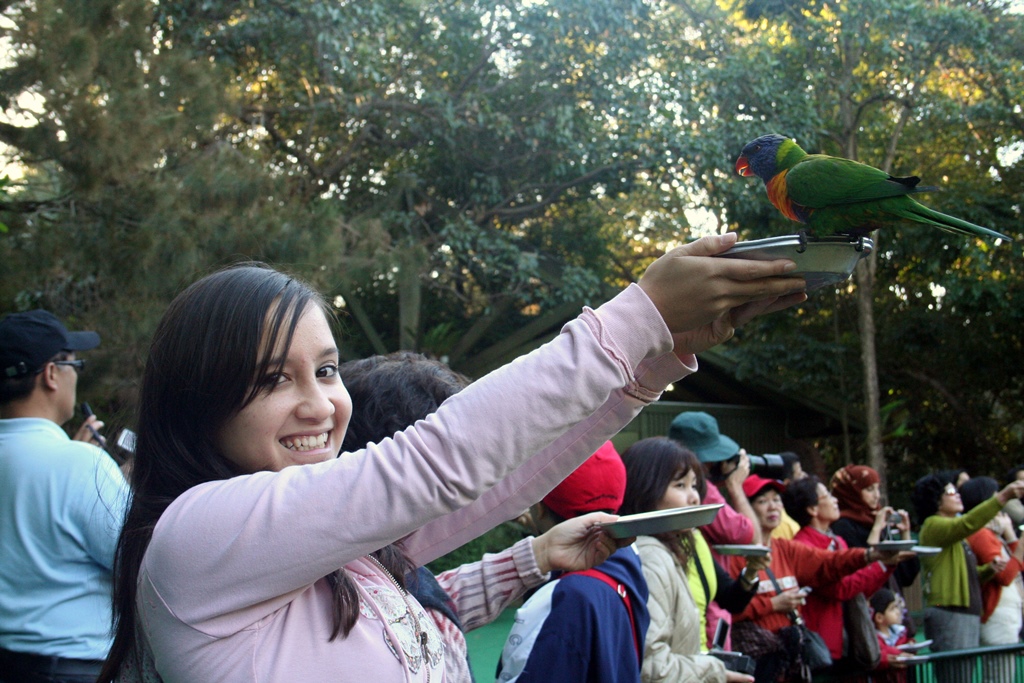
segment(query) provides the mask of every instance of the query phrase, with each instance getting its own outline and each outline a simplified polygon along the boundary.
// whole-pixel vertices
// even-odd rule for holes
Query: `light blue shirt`
[[[129,495],[128,485],[116,464],[106,453],[89,444],[72,440],[54,421],[38,418],[0,419],[0,647],[14,651],[81,659],[105,659],[111,644],[111,571],[114,553]]]

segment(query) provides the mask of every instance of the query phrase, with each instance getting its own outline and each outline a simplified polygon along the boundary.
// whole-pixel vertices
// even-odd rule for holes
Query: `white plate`
[[[939,554],[943,551],[941,547],[927,546],[916,545],[911,548],[911,550],[921,556],[934,556]]]
[[[719,256],[725,257],[758,260],[790,259],[796,262],[798,269],[786,275],[801,276],[807,281],[807,291],[848,280],[859,260],[871,253],[874,245],[872,240],[865,238],[861,241],[851,241],[845,236],[833,236],[809,239],[803,246],[799,235],[789,235],[739,242]]]
[[[931,645],[933,640],[930,639],[918,642],[910,642],[897,646],[899,650],[910,653],[922,649]]]
[[[713,545],[712,548],[721,555],[727,555],[751,557],[759,557],[768,555],[771,549],[767,546],[756,544],[725,544],[723,545]]]
[[[652,535],[702,526],[712,522],[723,504],[713,504],[669,509],[624,516],[613,522],[601,525],[614,538],[625,538],[642,535]]]
[[[872,547],[880,551],[886,552],[891,551],[908,551],[913,549],[916,545],[916,541],[910,540],[895,540],[891,541],[883,541],[873,545]]]

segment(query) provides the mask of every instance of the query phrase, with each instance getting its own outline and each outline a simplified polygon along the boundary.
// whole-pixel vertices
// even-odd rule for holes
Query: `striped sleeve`
[[[492,622],[514,601],[523,596],[528,590],[545,582],[549,576],[540,572],[534,555],[532,537],[518,541],[512,547],[498,553],[484,555],[482,560],[464,565],[437,575],[437,581],[453,600],[463,628],[467,632]]]

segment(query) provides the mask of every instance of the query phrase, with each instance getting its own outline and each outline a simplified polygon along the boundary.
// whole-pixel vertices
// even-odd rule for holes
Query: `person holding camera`
[[[931,649],[935,652],[978,648],[980,640],[980,622],[983,609],[983,601],[978,571],[978,559],[966,541],[969,536],[983,528],[996,516],[1007,502],[1024,494],[1024,481],[1012,482],[965,513],[960,493],[949,473],[927,474],[916,481],[912,496],[915,510],[921,523],[919,538],[921,544],[942,548],[938,555],[922,558],[923,573],[922,584],[925,601],[924,624],[926,637],[933,640]],[[974,665],[973,659],[938,661],[935,668],[937,681],[967,680]]]
[[[882,505],[881,479],[877,471],[868,466],[851,464],[837,470],[830,479],[830,490],[839,502],[840,518],[832,523],[831,528],[836,535],[844,540],[849,547],[867,547],[884,540],[911,540],[910,515],[904,510]],[[916,556],[899,564],[887,582],[887,587],[902,598],[904,589],[912,585],[920,572],[920,559]],[[909,637],[913,638],[918,628],[909,610],[904,615],[903,625],[907,628]]]
[[[128,496],[128,485],[114,460],[90,442],[102,424],[90,416],[71,440],[61,427],[74,416],[78,376],[85,362],[75,354],[99,346],[99,335],[91,331],[69,332],[55,316],[42,309],[8,315],[0,324],[0,540],[0,681],[27,683],[77,683],[94,681],[110,648],[111,587],[114,552]]]
[[[805,545],[796,541],[771,538],[771,533],[781,520],[783,486],[781,482],[753,474],[744,481],[744,491],[759,518],[762,536],[766,538],[771,549],[771,565],[759,573],[759,590],[745,610],[734,618],[733,643],[735,648],[757,659],[756,683],[772,683],[782,675],[790,676],[785,680],[807,680],[808,675],[800,649],[803,636],[797,626],[803,620],[800,613],[810,589],[818,590],[876,561],[892,564],[898,561],[897,553],[879,551],[873,548],[830,551]],[[736,578],[746,569],[742,557],[730,557],[729,571]]]

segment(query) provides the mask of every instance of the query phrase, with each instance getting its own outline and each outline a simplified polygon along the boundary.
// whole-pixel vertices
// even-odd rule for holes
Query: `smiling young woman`
[[[674,381],[695,370],[695,354],[730,337],[738,323],[803,300],[802,280],[782,277],[793,262],[738,262],[710,257],[729,248],[736,238],[718,236],[682,246],[653,263],[641,280],[595,311],[587,309],[551,343],[468,386],[427,419],[385,441],[337,458],[350,416],[349,398],[337,374],[338,355],[323,298],[299,280],[258,264],[232,267],[198,280],[173,301],[155,333],[142,382],[131,503],[119,543],[114,578],[115,641],[100,680],[140,680],[153,673],[168,683],[179,681],[446,681],[440,637],[421,605],[402,586],[405,558],[417,567],[461,545],[536,502]]]

